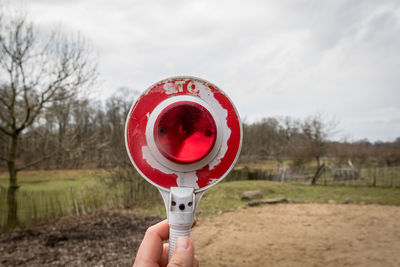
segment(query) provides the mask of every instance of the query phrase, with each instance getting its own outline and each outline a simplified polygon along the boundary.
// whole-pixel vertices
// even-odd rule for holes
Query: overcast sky
[[[251,122],[267,116],[289,116],[301,118],[321,112],[328,118],[335,118],[339,122],[336,140],[344,136],[354,140],[362,139],[391,141],[400,135],[400,1],[371,0],[347,1],[281,1],[251,0],[247,1],[219,0],[194,1],[182,0],[155,1],[101,0],[32,0],[20,2],[12,0],[7,3],[13,7],[26,9],[30,17],[40,28],[51,29],[57,26],[68,32],[81,32],[91,40],[99,55],[100,82],[98,88],[101,97],[106,98],[118,87],[126,86],[141,92],[154,83],[169,76],[188,75],[200,77],[216,84],[230,96],[242,117]]]

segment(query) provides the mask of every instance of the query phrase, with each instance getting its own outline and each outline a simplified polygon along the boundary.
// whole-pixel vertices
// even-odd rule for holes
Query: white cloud
[[[230,95],[242,116],[252,120],[265,116],[282,115],[304,117],[318,111],[337,117],[344,134],[350,133],[357,139],[366,137],[372,140],[390,140],[400,135],[398,118],[400,93],[398,86],[400,79],[400,8],[396,0],[372,1],[265,1],[261,0],[247,1],[193,1],[173,0],[165,2],[155,1],[92,0],[70,1],[31,0],[25,4],[34,21],[44,28],[51,28],[60,23],[69,31],[80,31],[92,40],[100,55],[100,69],[104,83],[100,85],[105,97],[118,86],[126,86],[143,91],[148,86],[165,77],[184,74],[202,77],[218,85]],[[385,126],[377,129],[370,119],[385,121]],[[394,119],[387,120],[389,114],[396,114]]]

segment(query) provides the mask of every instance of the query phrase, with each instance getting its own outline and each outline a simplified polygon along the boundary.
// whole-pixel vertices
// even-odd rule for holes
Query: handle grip
[[[191,229],[191,225],[171,225],[170,223],[170,228],[169,247],[169,259],[171,259],[175,246],[177,239],[181,236],[185,236],[190,237]]]
[[[166,207],[169,226],[170,226],[169,259],[171,258],[174,250],[177,239],[181,236],[186,236],[190,237],[191,228],[194,221],[194,217],[197,205],[201,198],[204,192],[199,192],[195,193],[194,188],[186,187],[171,187],[169,191],[159,190],[162,196]]]
[[[194,220],[195,208],[195,199],[194,188],[180,187],[172,187],[170,191],[169,199],[168,204],[168,220],[170,227],[170,240],[169,255],[169,259],[171,258],[175,247],[176,242],[179,236],[186,236],[190,237],[191,226],[192,226]]]

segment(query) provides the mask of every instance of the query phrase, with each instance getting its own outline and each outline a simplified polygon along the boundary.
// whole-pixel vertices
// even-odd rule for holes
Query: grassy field
[[[383,188],[371,187],[349,186],[326,186],[320,185],[314,186],[266,181],[236,181],[234,182],[223,182],[208,190],[203,197],[200,202],[197,212],[198,217],[203,218],[209,216],[218,214],[222,212],[234,210],[238,208],[247,206],[247,202],[241,201],[241,197],[244,191],[253,190],[260,190],[266,198],[286,197],[290,201],[296,203],[348,203],[363,204],[400,205],[400,188]],[[149,203],[140,207],[140,211],[149,214],[157,215],[165,217],[165,209],[161,201],[154,203]]]
[[[19,209],[18,215],[22,223],[30,223],[38,221],[57,218],[63,216],[89,213],[100,209],[119,208],[133,208],[139,213],[158,215],[165,218],[165,209],[158,191],[137,175],[130,183],[122,182],[111,184],[106,181],[107,172],[100,170],[56,170],[54,171],[33,171],[21,172],[19,176],[20,187],[17,198]],[[201,201],[197,211],[198,218],[205,217],[246,206],[246,202],[241,201],[241,197],[244,191],[260,189],[265,198],[285,197],[295,203],[325,203],[330,202],[343,203],[395,205],[400,205],[400,188],[391,188],[356,186],[331,186],[319,185],[315,186],[267,181],[236,181],[221,183],[207,191]],[[0,226],[5,226],[7,211],[5,189],[8,183],[7,173],[1,173],[0,178]]]
[[[97,184],[100,177],[105,174],[103,170],[94,169],[92,170],[51,170],[29,171],[23,171],[18,174],[18,183],[20,186],[19,191],[42,191],[61,190],[70,189],[70,187],[80,188],[86,186],[92,186]],[[7,188],[9,182],[8,173],[6,172],[0,172],[0,186]]]
[[[159,194],[146,182],[140,178],[134,177],[129,183],[122,181],[114,182],[109,179],[109,173],[103,170],[52,170],[48,171],[26,171],[19,173],[18,180],[20,187],[17,192],[18,216],[19,220],[22,225],[38,222],[45,220],[52,220],[67,215],[78,215],[93,212],[102,209],[131,207],[130,206],[139,199],[144,199]],[[8,185],[8,178],[7,173],[0,173],[0,228],[4,227],[7,221],[6,189]]]
[[[341,185],[346,186],[366,186],[389,187],[400,187],[400,166],[386,167],[382,167],[370,166],[362,168],[359,170],[350,168],[346,166],[342,168],[334,167],[325,167],[316,183],[322,185],[337,186]],[[278,169],[278,162],[269,160],[261,162],[238,164],[234,170],[228,175],[227,180],[231,181],[244,180],[270,180],[281,181],[282,179],[286,181],[307,184],[311,183],[311,179],[315,175],[316,167],[314,161],[303,166],[296,167],[290,166],[291,161],[284,161]]]

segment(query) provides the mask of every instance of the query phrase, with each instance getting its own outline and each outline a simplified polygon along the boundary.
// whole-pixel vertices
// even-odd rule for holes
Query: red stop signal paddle
[[[182,76],[165,79],[149,87],[133,104],[126,120],[125,133],[125,142],[128,154],[133,165],[144,178],[159,189],[164,201],[170,226],[170,255],[173,250],[177,238],[182,235],[190,236],[190,229],[194,219],[195,211],[204,191],[222,180],[233,167],[239,155],[242,141],[242,129],[239,116],[233,104],[223,91],[213,84],[200,78]]]

